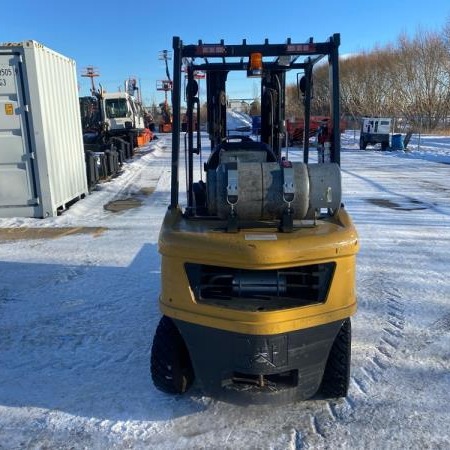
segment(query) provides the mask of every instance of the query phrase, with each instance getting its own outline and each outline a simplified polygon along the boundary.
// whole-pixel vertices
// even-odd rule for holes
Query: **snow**
[[[157,246],[159,228],[170,197],[170,167],[171,137],[166,135],[142,149],[139,155],[125,166],[123,174],[107,183],[58,217],[45,219],[0,219],[0,229],[24,230],[28,227],[105,227],[104,232],[68,235],[52,239],[0,239],[0,448],[124,449],[235,448],[309,449],[322,448],[450,448],[450,289],[448,274],[450,263],[450,193],[449,180],[450,137],[427,136],[413,137],[407,151],[385,152],[358,149],[358,135],[350,131],[343,136],[342,160],[344,201],[358,229],[361,246],[357,269],[358,312],[353,319],[352,375],[349,398],[335,401],[314,400],[281,406],[255,406],[239,407],[202,396],[195,388],[186,396],[169,396],[154,389],[149,373],[149,351],[160,315],[157,304],[160,282],[160,263]],[[107,212],[103,206],[111,200],[131,197],[141,200],[143,206],[118,213]],[[290,158],[301,158],[300,150],[290,149]]]
[[[247,132],[247,135],[252,129],[252,119],[249,115],[234,109],[227,109],[227,130],[232,134],[238,134],[235,132]]]

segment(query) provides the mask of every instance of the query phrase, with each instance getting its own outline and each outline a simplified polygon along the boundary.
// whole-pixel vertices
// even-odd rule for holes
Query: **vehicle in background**
[[[104,111],[104,119],[107,131],[111,135],[128,136],[130,132],[138,134],[144,131],[145,127],[144,122],[144,111],[141,104],[132,96],[125,92],[116,92],[112,93],[103,93],[101,96],[102,111]]]
[[[83,132],[86,140],[90,142],[95,141],[105,143],[112,137],[120,137],[130,142],[134,146],[138,146],[137,137],[145,131],[145,112],[140,102],[133,96],[125,92],[106,93],[101,89],[97,92],[93,92],[92,96],[80,97],[80,107]]]
[[[160,133],[171,133],[172,131],[172,113],[169,105],[167,101],[166,99],[166,101],[160,104],[160,112],[161,118],[158,129]]]
[[[291,119],[286,120],[286,130],[288,138],[288,145],[291,146],[296,145],[304,143],[303,142],[305,127],[305,122],[303,118],[299,119]],[[330,116],[311,116],[309,124],[309,137],[316,135],[323,126],[327,124],[330,119]],[[339,128],[341,133],[345,131],[347,125],[345,121],[341,120],[339,124]]]
[[[381,149],[386,150],[389,146],[389,136],[391,129],[391,118],[386,118],[364,117],[361,122],[360,145],[360,149],[365,150],[368,145],[372,145],[381,144]]]
[[[140,102],[132,95],[126,92],[105,93],[102,88],[98,90],[91,89],[92,96],[83,97],[79,98],[88,183],[91,190],[99,181],[117,175],[123,162],[132,157],[135,148],[144,145],[153,139],[153,133],[145,127],[146,114]]]

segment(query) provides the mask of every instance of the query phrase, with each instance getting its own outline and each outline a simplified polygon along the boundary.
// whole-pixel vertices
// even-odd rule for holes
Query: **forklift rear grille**
[[[192,291],[194,292],[197,303],[206,304],[244,311],[269,311],[286,309],[321,303],[325,303],[336,265],[333,261],[329,263],[318,264],[275,270],[250,270],[186,263],[185,267]]]

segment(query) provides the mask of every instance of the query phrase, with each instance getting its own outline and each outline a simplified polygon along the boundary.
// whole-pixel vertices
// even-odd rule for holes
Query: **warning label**
[[[12,115],[14,114],[14,110],[13,105],[12,103],[6,103],[5,106],[5,114],[8,115]]]

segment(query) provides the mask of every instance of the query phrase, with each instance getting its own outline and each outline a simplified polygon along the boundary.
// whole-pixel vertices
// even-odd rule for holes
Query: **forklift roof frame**
[[[246,40],[237,45],[225,45],[224,40],[216,44],[205,44],[200,39],[196,45],[184,45],[181,39],[177,36],[173,36],[173,78],[172,101],[173,115],[172,144],[171,197],[170,209],[178,207],[179,187],[179,168],[181,117],[182,75],[182,65],[188,66],[188,80],[193,79],[195,71],[243,71],[248,69],[248,59],[251,53],[261,53],[262,57],[277,57],[273,62],[264,61],[264,70],[286,72],[293,69],[304,70],[311,78],[313,66],[324,57],[328,55],[330,92],[330,112],[332,124],[339,124],[340,118],[339,79],[339,61],[338,48],[340,44],[340,33],[335,33],[325,42],[314,43],[312,38],[306,43],[292,43],[290,38],[283,44],[269,44],[268,38],[262,45],[247,44]],[[332,128],[332,134],[333,144],[331,150],[331,161],[340,164],[340,131],[338,126]],[[309,125],[309,113],[311,97],[311,86],[307,80],[307,94],[305,98],[305,130]],[[304,162],[308,163],[308,144],[304,138]],[[280,61],[280,56],[288,56],[290,60],[288,66],[285,61]],[[300,56],[306,56],[305,62],[296,62]],[[217,59],[221,62],[210,62],[210,59]],[[198,58],[202,59],[199,65],[195,62]],[[190,150],[189,157],[191,161],[192,155]]]

